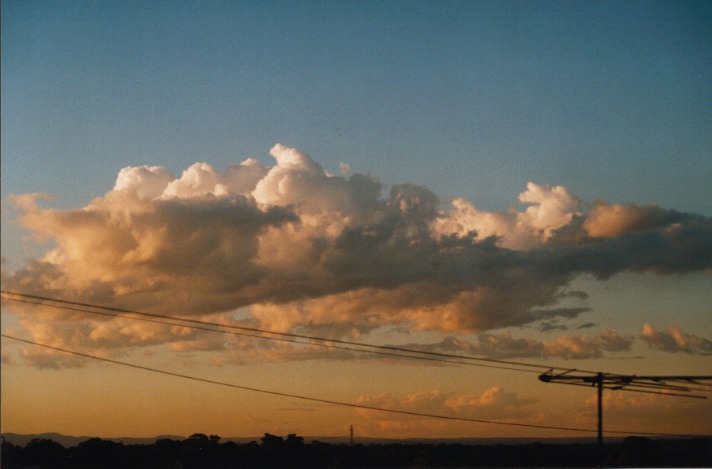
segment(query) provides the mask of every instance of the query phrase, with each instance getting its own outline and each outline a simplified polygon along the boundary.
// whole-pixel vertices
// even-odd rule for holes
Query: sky
[[[340,340],[573,369],[644,375],[708,375],[712,369],[712,9],[709,2],[465,2],[15,1],[2,1],[2,290],[194,320]],[[3,294],[2,334],[62,349],[243,387],[322,399],[318,402],[181,379],[2,338],[2,432],[52,432],[103,437],[208,434],[255,437],[265,433],[345,437],[353,424],[356,436],[397,437],[583,436],[538,425],[596,429],[596,389],[541,383],[535,373],[366,354],[27,304]],[[604,394],[604,429],[712,435],[712,404],[707,400],[607,390]],[[528,425],[524,427],[443,420],[334,405],[324,401]]]

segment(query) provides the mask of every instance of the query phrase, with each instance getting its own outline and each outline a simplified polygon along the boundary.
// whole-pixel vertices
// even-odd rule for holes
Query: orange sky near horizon
[[[117,360],[195,377],[290,394],[400,410],[537,425],[590,429],[589,433],[457,421],[384,413],[224,387],[86,359],[82,367],[36,370],[13,360],[3,362],[2,385],[2,410],[3,432],[31,434],[49,431],[78,436],[121,437],[149,437],[166,434],[186,436],[195,432],[240,437],[294,433],[307,436],[345,436],[352,424],[358,436],[375,438],[550,437],[596,436],[596,390],[541,383],[536,374],[452,364],[429,365],[419,361],[366,358],[338,361],[321,359],[299,362],[279,362],[268,364],[224,364],[215,353],[198,352],[178,353],[155,347]],[[709,401],[615,391],[604,391],[604,430],[712,435]],[[706,359],[691,360],[687,368],[678,372],[697,374],[707,371]],[[2,338],[4,356],[14,357],[20,346],[16,341]],[[579,368],[601,367],[599,360],[576,361]],[[606,437],[626,436],[607,432]],[[608,361],[608,366],[622,365]]]

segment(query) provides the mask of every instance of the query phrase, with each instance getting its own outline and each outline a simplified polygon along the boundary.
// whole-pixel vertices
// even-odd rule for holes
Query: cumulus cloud
[[[712,341],[695,335],[683,332],[680,326],[676,324],[672,324],[666,327],[665,331],[659,331],[651,325],[647,323],[643,325],[640,335],[641,339],[651,347],[662,351],[675,353],[680,352],[697,355],[712,355]]]
[[[177,176],[159,165],[122,168],[112,189],[80,209],[60,210],[40,206],[41,195],[18,195],[13,198],[19,212],[16,222],[53,245],[43,257],[32,259],[18,271],[2,273],[4,289],[174,315],[225,315],[243,307],[264,328],[288,330],[307,325],[339,332],[342,323],[362,332],[391,324],[419,330],[478,332],[548,320],[569,319],[587,311],[585,292],[567,292],[570,281],[582,273],[602,278],[624,271],[679,273],[712,268],[712,219],[650,206],[617,206],[598,202],[590,209],[565,187],[529,184],[517,200],[527,208],[502,212],[484,212],[462,198],[447,206],[432,191],[410,182],[387,188],[371,174],[332,175],[303,151],[278,144],[270,152],[276,163],[268,168],[252,158],[219,171],[207,163],[196,163]],[[101,343],[103,322],[92,321],[79,336],[58,326],[54,343],[70,343],[74,336],[88,345]],[[128,346],[185,340],[174,335],[148,334],[142,325],[139,331],[124,327],[120,335]],[[583,354],[615,346],[612,337],[588,345],[582,336],[558,347],[562,350],[580,350]],[[13,303],[12,310],[29,319],[30,309]],[[70,324],[80,320],[61,316]]]
[[[356,401],[360,405],[425,413],[455,416],[462,418],[485,419],[494,419],[505,421],[509,419],[522,420],[530,418],[534,415],[536,399],[521,398],[516,393],[505,391],[502,387],[496,386],[485,391],[481,394],[458,394],[436,390],[399,396],[394,394],[386,393],[370,396],[360,396]],[[394,419],[399,420],[409,419],[412,417],[387,415],[369,410],[362,409],[358,412],[366,418],[390,421]]]
[[[526,191],[520,194],[519,202],[531,205],[523,211],[517,211],[513,209],[506,213],[480,211],[471,203],[463,199],[456,199],[452,202],[453,210],[444,214],[437,219],[434,225],[435,233],[442,236],[450,235],[465,236],[472,233],[480,240],[493,236],[499,238],[499,245],[506,248],[517,249],[530,248],[543,245],[555,235],[558,230],[568,225],[576,218],[581,217],[581,205],[579,199],[569,193],[567,188],[560,186],[548,187],[529,182]]]
[[[480,393],[460,394],[435,390],[404,395],[386,393],[359,397],[357,403],[375,407],[482,420],[492,420],[505,422],[545,424],[545,414],[538,408],[536,399],[524,398],[497,385]],[[360,432],[365,434],[397,437],[422,435],[424,427],[441,435],[463,436],[471,433],[473,429],[472,423],[464,422],[436,420],[409,415],[390,414],[374,411],[359,409],[357,413],[361,420],[355,422]]]
[[[121,192],[130,192],[136,197],[140,199],[153,199],[159,197],[163,192],[168,184],[175,179],[175,175],[163,167],[146,165],[138,167],[127,167],[120,170],[114,187],[114,191]]]
[[[622,235],[626,233],[642,231],[670,225],[684,219],[684,215],[673,210],[665,210],[654,204],[649,206],[631,204],[626,206],[608,204],[599,200],[590,211],[582,228],[591,236],[608,238]]]

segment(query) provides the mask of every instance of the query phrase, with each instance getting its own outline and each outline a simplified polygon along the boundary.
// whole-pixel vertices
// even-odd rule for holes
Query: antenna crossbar
[[[658,394],[669,396],[706,399],[708,397],[698,393],[712,393],[712,387],[703,381],[712,381],[712,376],[704,376],[670,375],[666,376],[630,375],[624,375],[600,372],[596,373],[579,372],[574,375],[573,370],[557,373],[551,370],[540,375],[539,380],[546,383],[553,383],[588,387],[593,386],[597,387],[598,407],[598,444],[601,448],[603,444],[602,403],[602,393],[604,389],[616,391],[620,390],[625,391]]]

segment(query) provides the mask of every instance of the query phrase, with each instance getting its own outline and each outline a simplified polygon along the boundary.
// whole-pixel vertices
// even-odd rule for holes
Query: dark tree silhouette
[[[150,469],[186,468],[207,469],[292,467],[299,468],[426,467],[451,468],[483,467],[488,468],[511,467],[594,467],[599,465],[617,467],[712,467],[712,438],[676,439],[665,440],[635,437],[605,444],[603,456],[595,443],[552,444],[541,443],[498,445],[454,444],[404,444],[400,443],[363,445],[331,444],[314,441],[307,444],[301,436],[290,434],[285,438],[267,433],[261,439],[261,444],[254,442],[239,445],[233,442],[220,443],[220,436],[196,433],[184,440],[160,439],[150,445],[130,445],[94,438],[67,449],[58,443],[47,439],[33,439],[23,448],[3,440],[1,457],[2,469],[15,469],[31,467],[46,468],[115,468]]]
[[[129,467],[128,454],[123,444],[97,438],[92,438],[79,444],[75,447],[69,449],[68,455],[76,466],[74,467],[91,468],[101,467],[110,468],[114,468]]]
[[[261,439],[262,445],[265,448],[280,448],[283,446],[284,440],[282,437],[273,435],[266,432]]]
[[[290,434],[287,436],[286,445],[289,447],[294,447],[303,446],[304,444],[304,438],[295,434]]]
[[[2,441],[0,461],[2,469],[14,467],[19,467],[20,463],[22,459],[23,452],[23,448],[12,443],[6,441],[4,437],[2,437]]]
[[[65,458],[65,449],[61,444],[50,439],[45,439],[35,438],[26,445],[23,452],[25,456],[25,463],[29,465],[49,466],[60,463]]]

